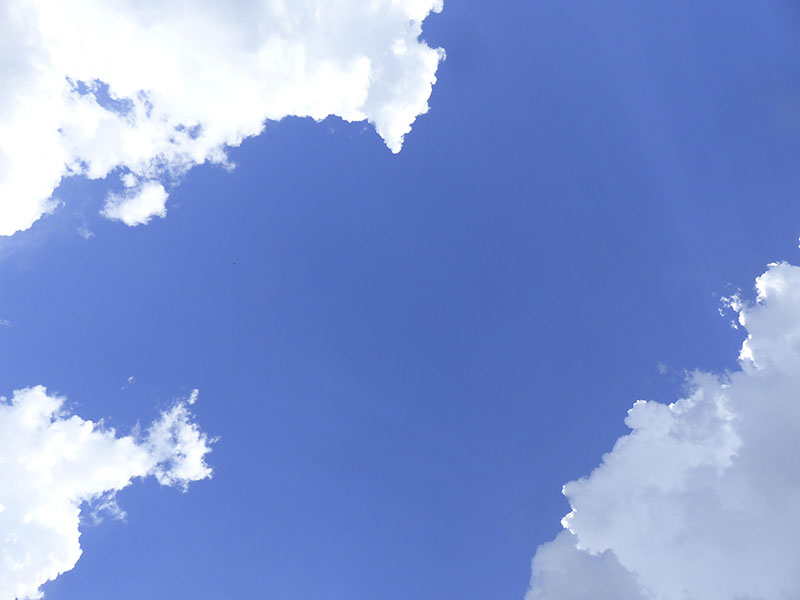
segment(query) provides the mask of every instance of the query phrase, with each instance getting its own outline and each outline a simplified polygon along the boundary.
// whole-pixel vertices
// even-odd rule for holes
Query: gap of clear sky
[[[199,388],[198,422],[219,440],[209,460],[216,473],[185,496],[151,482],[137,483],[118,497],[129,519],[82,527],[83,556],[74,570],[43,587],[49,599],[172,598],[366,599],[521,598],[528,584],[530,559],[538,545],[553,538],[568,507],[560,492],[562,483],[588,473],[624,430],[624,413],[638,398],[671,401],[681,389],[684,369],[733,369],[742,335],[718,315],[719,297],[740,286],[751,296],[752,279],[772,260],[796,260],[800,215],[800,147],[799,10],[793,2],[451,2],[425,22],[424,39],[447,50],[426,116],[419,117],[400,155],[392,155],[366,125],[286,119],[230,152],[236,170],[200,166],[170,195],[168,218],[132,230],[97,216],[105,184],[70,179],[57,191],[68,205],[0,248],[0,317],[12,323],[0,329],[0,393],[39,383],[67,396],[82,418],[100,419],[124,432],[194,388]],[[95,235],[86,241],[74,232],[84,223]]]

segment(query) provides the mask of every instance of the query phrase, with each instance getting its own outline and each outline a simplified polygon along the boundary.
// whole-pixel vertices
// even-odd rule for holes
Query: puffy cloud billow
[[[397,153],[417,116],[426,112],[438,65],[444,54],[419,39],[424,18],[442,8],[442,0],[248,0],[241,2],[158,0],[10,0],[0,3],[0,155],[0,236],[26,229],[58,204],[51,196],[63,177],[73,175],[100,178],[112,174],[123,179],[125,193],[110,195],[102,214],[133,226],[166,214],[167,187],[193,166],[206,162],[225,163],[225,149],[263,131],[265,121],[294,115],[321,119],[334,114],[347,121],[369,120],[392,151]]]
[[[152,475],[162,484],[186,488],[189,483],[209,477],[212,471],[204,461],[211,441],[193,422],[189,407],[196,399],[197,393],[166,411],[145,431],[140,434],[118,437],[114,430],[70,414],[65,407],[63,398],[50,394],[41,386],[14,391],[10,400],[0,397],[0,600],[38,598],[40,586],[74,567],[80,556],[79,526],[82,509],[93,506],[120,513],[114,495],[135,479]]]
[[[626,421],[632,432],[621,438],[589,476],[567,484],[563,490],[573,509],[563,520],[565,530],[552,542],[540,546],[533,561],[533,576],[527,600],[787,600],[800,597],[800,462],[797,457],[800,446],[800,268],[786,264],[774,264],[755,282],[759,297],[751,306],[736,299],[731,303],[748,335],[739,355],[740,370],[722,376],[699,372],[690,376],[691,393],[671,405],[640,401],[629,411]]]

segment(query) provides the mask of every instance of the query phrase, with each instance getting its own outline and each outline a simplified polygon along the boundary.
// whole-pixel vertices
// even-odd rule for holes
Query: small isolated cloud
[[[157,182],[149,181],[138,187],[127,190],[123,195],[111,194],[107,199],[105,205],[101,212],[106,217],[113,220],[119,220],[129,226],[134,226],[146,224],[155,216],[163,218],[166,216],[166,202],[168,195],[163,185]]]
[[[227,164],[225,149],[262,132],[265,121],[294,116],[322,119],[334,114],[348,121],[370,121],[392,152],[398,152],[416,117],[426,112],[438,65],[445,53],[419,40],[423,20],[433,11],[442,10],[442,0],[337,0],[220,2],[201,0],[190,3],[167,0],[155,2],[76,0],[68,3],[45,0],[0,3],[0,162],[0,236],[26,229],[58,205],[50,197],[64,176],[80,175],[95,179],[115,174],[129,190],[109,197],[102,214],[133,226],[164,214],[165,188],[193,166],[207,162]]]
[[[724,375],[696,372],[690,376],[691,393],[671,405],[640,401],[629,411],[626,421],[632,432],[620,439],[589,476],[567,484],[563,490],[573,510],[562,520],[566,531],[537,550],[528,600],[606,598],[620,600],[780,600],[800,597],[800,548],[796,542],[800,524],[800,465],[796,459],[800,434],[800,268],[786,264],[774,264],[755,281],[758,294],[755,304],[735,303],[741,325],[749,332],[739,355],[740,370]]]
[[[0,327],[9,327],[11,326],[11,322],[8,320],[4,319],[0,319]]]
[[[80,237],[81,237],[85,240],[87,240],[95,237],[95,234],[90,230],[86,224],[83,224],[76,229],[76,231]]]
[[[79,527],[81,511],[87,508],[96,519],[101,511],[116,517],[125,516],[116,501],[116,493],[130,484],[133,479],[152,475],[163,485],[176,486],[185,490],[189,483],[209,477],[212,472],[205,462],[211,440],[194,425],[188,405],[196,399],[196,394],[166,411],[141,435],[118,436],[114,430],[70,414],[64,405],[64,398],[49,394],[43,386],[14,391],[10,401],[0,397],[0,600],[38,598],[40,586],[74,567],[80,556]]]

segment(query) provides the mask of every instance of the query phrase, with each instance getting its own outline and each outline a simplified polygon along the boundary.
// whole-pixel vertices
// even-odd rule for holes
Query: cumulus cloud
[[[75,174],[98,179],[113,174],[137,186],[109,198],[103,213],[131,225],[146,223],[151,216],[164,216],[165,188],[193,166],[206,162],[226,163],[225,149],[263,131],[265,121],[293,115],[321,119],[333,114],[349,121],[369,120],[392,151],[398,152],[416,117],[428,111],[428,101],[443,52],[419,40],[423,19],[442,8],[442,0],[250,0],[239,2],[157,0],[76,0],[67,4],[56,0],[16,0],[0,3],[0,78],[0,236],[26,229],[58,205],[50,197],[63,177]]]
[[[152,475],[163,485],[174,485],[184,489],[192,482],[209,477],[212,472],[205,462],[211,440],[194,425],[188,406],[196,400],[196,394],[166,411],[141,435],[118,436],[114,430],[70,414],[62,397],[49,394],[43,386],[14,391],[10,401],[0,397],[0,600],[39,598],[41,585],[74,567],[81,554],[79,531],[81,509],[88,507],[120,516],[124,514],[117,505],[115,495],[135,479]]]
[[[110,194],[101,213],[111,220],[119,220],[129,226],[147,224],[155,215],[162,218],[166,217],[166,202],[168,195],[164,187],[159,182],[149,181],[141,186],[128,191],[123,195]]]
[[[800,435],[800,268],[783,263],[771,265],[756,281],[757,299],[752,305],[737,299],[731,303],[748,335],[739,355],[740,370],[721,375],[699,372],[690,375],[690,394],[672,404],[638,401],[629,412],[626,421],[632,433],[621,438],[590,475],[563,487],[572,509],[562,522],[566,529],[555,540],[540,547],[534,559],[532,581],[526,600],[554,600],[600,598],[621,600],[786,600],[800,596],[800,549],[796,541],[800,526],[800,463],[796,460]]]

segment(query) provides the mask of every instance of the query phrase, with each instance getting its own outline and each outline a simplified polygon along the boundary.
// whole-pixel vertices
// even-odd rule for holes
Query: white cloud
[[[165,205],[168,195],[164,187],[159,182],[149,181],[138,187],[127,190],[123,195],[110,194],[101,213],[111,220],[119,220],[129,226],[134,226],[148,223],[154,216],[165,218],[167,210]]]
[[[205,479],[211,475],[211,469],[204,463],[204,456],[209,450],[207,437],[195,426],[191,423],[191,414],[187,406],[195,403],[197,396],[196,390],[185,403],[179,403],[161,415],[160,419],[154,422],[147,431],[146,442],[147,449],[154,462],[152,473],[161,485],[181,485],[185,490],[190,482]]]
[[[758,299],[753,305],[737,301],[733,304],[748,335],[739,356],[741,370],[720,376],[699,372],[692,374],[690,395],[670,405],[640,401],[629,411],[626,423],[633,431],[619,440],[591,475],[563,487],[573,510],[562,521],[567,530],[537,550],[528,600],[562,600],[570,598],[613,598],[617,600],[786,600],[800,596],[800,548],[796,542],[800,526],[800,463],[797,459],[800,436],[800,268],[785,264],[773,264],[757,281]],[[610,590],[604,595],[586,590]]]
[[[173,182],[190,167],[207,161],[225,163],[224,149],[262,131],[266,120],[295,115],[320,119],[333,114],[349,121],[369,120],[392,151],[398,152],[416,117],[425,112],[442,52],[418,40],[422,22],[430,12],[442,9],[442,0],[252,0],[230,3],[202,0],[190,3],[173,0],[77,0],[67,3],[56,0],[18,0],[0,3],[0,78],[0,236],[29,228],[36,220],[56,207],[50,196],[64,176],[76,174],[98,179],[115,172],[128,187],[131,179],[144,183],[137,193],[110,198],[104,213],[129,224],[145,223],[148,216],[163,214],[162,198],[154,186]]]
[[[63,398],[49,394],[39,386],[15,391],[10,401],[0,397],[0,600],[37,598],[42,584],[73,568],[81,554],[79,528],[81,510],[88,504],[117,516],[125,515],[116,504],[115,494],[137,478],[154,475],[161,484],[185,488],[191,482],[209,477],[211,472],[205,461],[210,441],[192,422],[188,407],[196,395],[164,412],[150,427],[144,436],[117,436],[114,430],[70,414],[65,407]]]

